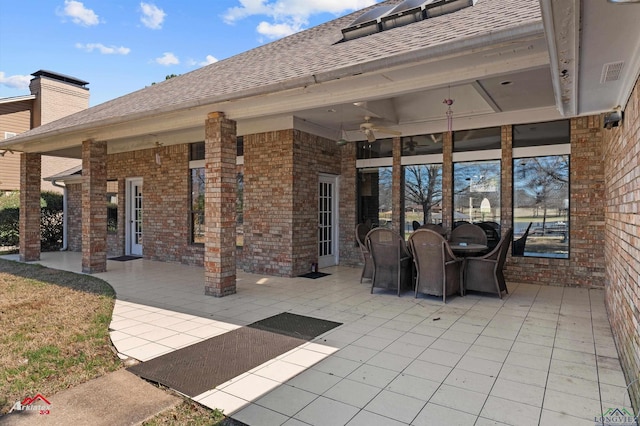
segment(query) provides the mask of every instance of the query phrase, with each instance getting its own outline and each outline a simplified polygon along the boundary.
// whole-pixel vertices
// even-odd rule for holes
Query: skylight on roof
[[[388,14],[396,6],[379,6],[366,12],[353,21],[348,27],[342,30],[344,40],[350,40],[372,34],[380,31],[380,19]]]
[[[347,27],[342,30],[344,41],[355,39],[379,32],[406,25],[426,19],[454,12],[467,7],[475,5],[477,0],[405,0],[394,6],[380,6],[372,9],[362,14]]]

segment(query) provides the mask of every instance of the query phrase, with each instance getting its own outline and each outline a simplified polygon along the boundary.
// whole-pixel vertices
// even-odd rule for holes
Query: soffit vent
[[[624,65],[624,61],[618,61],[620,62],[615,62],[604,64],[601,77],[601,83],[604,83],[612,81],[616,81],[620,79],[621,72]]]
[[[343,41],[351,40],[405,25],[442,15],[454,12],[467,7],[475,5],[478,0],[405,0],[394,6],[381,6],[371,9],[360,16],[347,27],[342,29],[343,37]]]

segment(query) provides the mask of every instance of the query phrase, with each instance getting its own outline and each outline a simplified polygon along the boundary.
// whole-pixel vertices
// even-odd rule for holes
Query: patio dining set
[[[465,223],[456,227],[449,233],[441,225],[429,224],[420,226],[410,235],[407,241],[399,234],[391,229],[379,227],[372,228],[366,224],[357,224],[355,233],[363,258],[364,263],[360,282],[366,279],[371,280],[371,293],[376,288],[395,291],[399,296],[404,291],[413,291],[416,298],[419,294],[442,297],[443,303],[446,303],[446,298],[457,293],[464,296],[467,291],[474,291],[497,294],[502,299],[502,292],[508,293],[503,273],[507,252],[513,236],[513,230],[509,229],[493,244],[489,245],[486,231],[477,224]]]

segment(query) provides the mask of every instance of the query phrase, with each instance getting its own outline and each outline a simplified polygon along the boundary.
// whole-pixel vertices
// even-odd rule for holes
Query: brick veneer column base
[[[209,114],[205,127],[205,249],[204,256],[205,278],[205,294],[217,297],[227,296],[236,292],[236,157],[236,122],[225,118],[223,113],[215,112]]]

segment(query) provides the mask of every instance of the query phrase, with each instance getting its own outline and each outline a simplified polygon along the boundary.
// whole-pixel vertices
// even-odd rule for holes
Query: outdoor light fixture
[[[155,144],[156,146],[155,158],[155,162],[159,167],[162,163],[161,158],[159,151],[159,148],[163,145],[159,142],[157,140]]]
[[[618,106],[612,111],[604,115],[604,128],[609,130],[614,127],[618,127],[622,118],[622,112],[621,107]]]
[[[343,146],[349,143],[349,142],[345,137],[346,135],[344,130],[342,121],[341,120],[340,127],[340,136],[336,143],[337,146]]]

